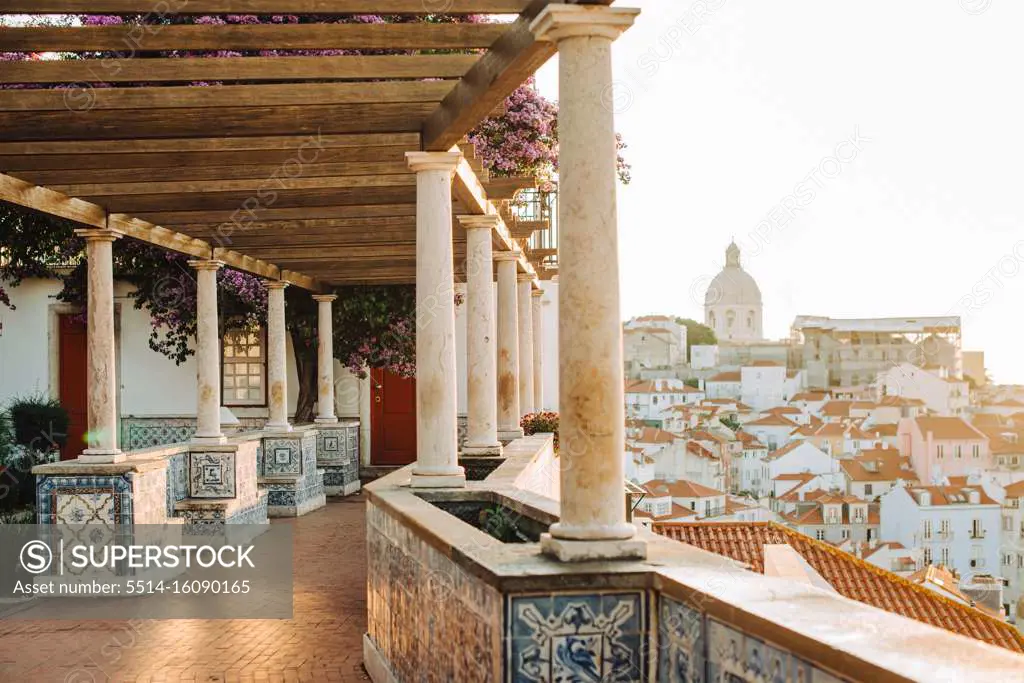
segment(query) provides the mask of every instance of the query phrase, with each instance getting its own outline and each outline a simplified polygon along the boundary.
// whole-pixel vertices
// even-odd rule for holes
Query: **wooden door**
[[[371,398],[371,465],[408,465],[416,460],[416,386],[415,379],[407,379],[383,370],[371,370],[372,393]]]
[[[69,414],[69,423],[67,439],[61,451],[61,460],[76,459],[87,446],[85,438],[87,430],[87,361],[86,324],[72,315],[59,315],[59,396],[61,404]]]

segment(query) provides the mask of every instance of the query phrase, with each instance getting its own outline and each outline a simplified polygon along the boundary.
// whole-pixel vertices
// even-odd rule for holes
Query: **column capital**
[[[334,294],[313,294],[312,299],[320,303],[330,303],[336,300],[338,296]]]
[[[498,230],[502,220],[500,216],[496,214],[487,214],[483,215],[461,215],[457,216],[457,220],[464,229],[485,229]]]
[[[517,273],[517,282],[522,283],[526,282],[531,284],[535,278],[532,274],[526,273]]]
[[[518,261],[523,252],[517,250],[512,251],[495,251],[492,256],[493,260],[497,262],[506,261],[510,261],[514,262]]]
[[[288,287],[290,283],[280,280],[269,280],[264,283],[266,288],[269,290],[283,290]]]
[[[225,262],[214,259],[193,259],[188,261],[189,266],[197,270],[211,270],[216,271],[226,265]]]
[[[534,289],[531,293],[532,296],[538,298],[542,297],[545,293],[543,289]]]
[[[462,153],[457,151],[435,152],[415,151],[406,153],[406,159],[409,169],[415,172],[436,170],[453,172],[463,157]]]
[[[110,228],[83,228],[74,230],[75,235],[83,238],[87,241],[108,241],[112,242],[124,236],[124,233]]]
[[[550,4],[530,23],[530,30],[539,41],[551,41],[558,42],[564,39],[574,37],[603,37],[613,41],[632,25],[640,10],[635,8],[612,7],[595,5]]]

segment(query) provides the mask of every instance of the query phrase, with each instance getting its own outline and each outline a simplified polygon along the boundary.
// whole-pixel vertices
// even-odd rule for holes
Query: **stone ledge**
[[[160,457],[151,459],[127,459],[117,463],[90,463],[82,462],[76,459],[34,466],[31,470],[33,474],[49,476],[86,475],[86,476],[105,475],[117,475],[131,473],[143,473],[166,468],[166,458]]]
[[[778,646],[825,671],[839,672],[855,680],[886,681],[934,680],[940,674],[950,680],[1023,680],[1024,658],[1009,651],[871,607],[806,584],[756,574],[730,559],[639,529],[635,540],[647,544],[646,560],[598,560],[564,563],[543,555],[538,543],[506,544],[434,506],[428,500],[492,500],[537,517],[557,518],[559,503],[508,484],[519,477],[507,475],[530,465],[529,446],[522,442],[524,465],[515,453],[504,477],[493,475],[483,482],[469,482],[465,488],[430,492],[409,489],[411,466],[393,472],[366,486],[369,505],[390,519],[382,528],[371,524],[367,533],[381,535],[386,527],[399,526],[398,537],[383,536],[388,544],[406,536],[433,548],[459,569],[505,595],[554,594],[641,590],[659,600],[664,596],[691,606],[710,620],[717,621]],[[364,648],[369,670],[381,652]],[[533,446],[538,458],[542,446],[534,441]],[[656,640],[654,625],[647,637]]]

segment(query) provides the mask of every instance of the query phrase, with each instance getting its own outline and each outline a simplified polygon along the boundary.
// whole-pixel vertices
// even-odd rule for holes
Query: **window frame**
[[[220,353],[221,365],[220,369],[221,381],[221,401],[223,406],[233,408],[259,408],[268,406],[267,377],[267,331],[265,326],[261,326],[256,330],[248,333],[243,330],[229,330],[220,338]],[[240,387],[227,387],[227,369],[229,365],[241,364],[240,356],[233,356],[229,362],[226,352],[229,337],[240,334],[255,334],[259,340],[260,356],[254,361],[260,366],[260,383],[261,399],[240,399],[236,398],[233,392]],[[254,362],[251,357],[246,356],[245,364],[250,364]],[[246,377],[253,376],[247,372]],[[233,374],[232,378],[238,376]]]

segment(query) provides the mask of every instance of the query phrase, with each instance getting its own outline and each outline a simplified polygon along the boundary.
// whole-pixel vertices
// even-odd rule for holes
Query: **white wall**
[[[148,311],[135,309],[133,300],[127,295],[133,290],[129,284],[118,282],[115,287],[115,301],[119,303],[121,320],[119,349],[120,355],[119,374],[121,416],[194,416],[196,411],[196,395],[197,369],[194,355],[190,356],[180,365],[149,347],[150,319]]]
[[[14,397],[36,392],[49,393],[48,306],[56,301],[52,298],[60,291],[60,285],[54,281],[33,279],[24,281],[18,288],[5,287],[16,310],[0,305],[0,393],[0,404],[4,404]]]

